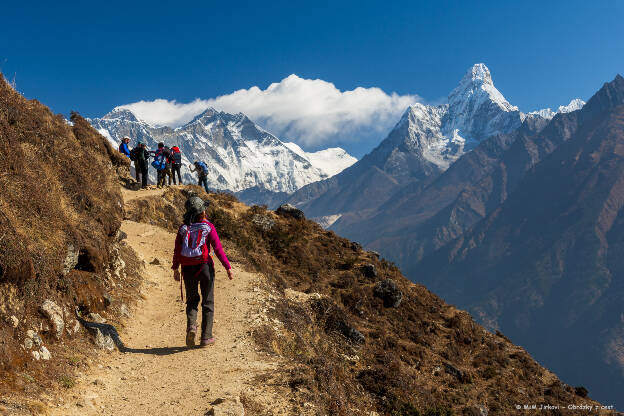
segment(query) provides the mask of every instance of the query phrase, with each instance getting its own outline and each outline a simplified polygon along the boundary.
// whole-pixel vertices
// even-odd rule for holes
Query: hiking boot
[[[186,346],[190,348],[195,346],[196,328],[191,328],[187,331],[186,340]]]
[[[213,337],[211,338],[206,338],[208,339],[202,338],[200,343],[200,347],[205,347],[211,345],[213,345],[215,342],[215,338]]]

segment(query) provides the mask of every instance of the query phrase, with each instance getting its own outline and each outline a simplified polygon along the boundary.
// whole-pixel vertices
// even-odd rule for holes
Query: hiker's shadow
[[[124,346],[118,350],[123,353],[146,354],[150,355],[165,356],[187,351],[190,349],[187,347],[181,347],[177,346],[173,347],[160,347],[138,348],[131,348]]]
[[[84,328],[92,332],[96,339],[105,345],[114,343],[120,352],[125,353],[145,354],[163,356],[174,354],[189,350],[189,348],[185,346],[136,348],[127,347],[121,339],[115,327],[109,324],[87,321],[79,316],[77,318]],[[111,349],[115,347],[110,345]]]

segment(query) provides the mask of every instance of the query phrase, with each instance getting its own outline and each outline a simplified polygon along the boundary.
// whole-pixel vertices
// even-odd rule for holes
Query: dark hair
[[[186,212],[183,216],[183,223],[188,226],[190,226],[193,222],[194,224],[196,217],[200,214],[198,214],[194,212]]]
[[[158,143],[158,148],[163,148],[164,147],[164,143],[163,142],[159,142],[161,143]]]

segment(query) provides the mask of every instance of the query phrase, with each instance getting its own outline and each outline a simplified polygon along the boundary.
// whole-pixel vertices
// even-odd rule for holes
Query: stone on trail
[[[97,313],[89,313],[87,316],[87,318],[91,321],[102,324],[107,322],[107,320]]]
[[[121,315],[122,316],[127,318],[130,317],[130,312],[126,304],[124,303],[122,303],[119,307],[119,312]]]
[[[214,406],[203,415],[208,416],[241,416],[245,415],[245,411],[239,397],[229,397],[225,398],[219,398],[213,401],[210,405]]]
[[[94,342],[99,348],[109,351],[113,351],[116,347],[115,343],[110,335],[104,335],[100,329],[92,327],[88,329],[95,335]]]

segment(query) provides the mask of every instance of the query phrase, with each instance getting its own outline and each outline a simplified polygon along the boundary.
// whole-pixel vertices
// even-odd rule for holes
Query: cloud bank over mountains
[[[118,106],[130,110],[140,119],[152,125],[178,127],[190,121],[197,115],[210,107],[230,113],[243,113],[272,133],[283,139],[291,140],[307,148],[312,148],[338,142],[357,142],[363,137],[372,134],[386,134],[398,120],[409,105],[422,100],[416,95],[399,95],[395,93],[388,94],[379,88],[374,87],[370,88],[359,87],[348,91],[341,91],[332,83],[318,79],[304,79],[294,74],[285,78],[278,83],[273,83],[263,90],[256,86],[211,99],[197,99],[188,103],[179,103],[174,100],[157,99],[153,101],[144,101]]]

